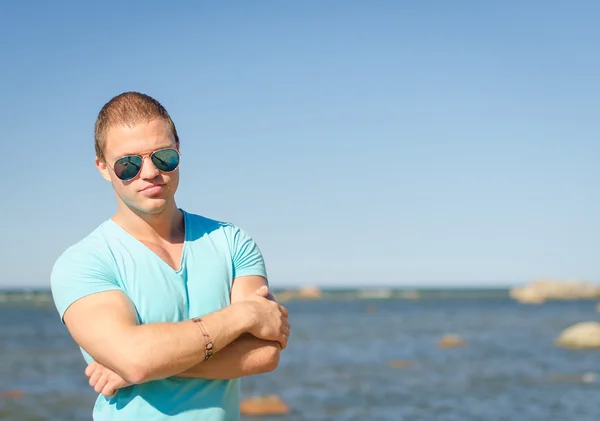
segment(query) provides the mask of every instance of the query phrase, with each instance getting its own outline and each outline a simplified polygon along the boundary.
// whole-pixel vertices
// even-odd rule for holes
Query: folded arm
[[[249,334],[241,334],[243,335],[211,358],[177,375],[177,377],[198,378],[213,380],[226,380],[273,371],[278,365],[281,346],[278,342],[263,341]],[[89,383],[97,393],[101,393],[108,398],[114,396],[118,390],[132,385],[133,383],[126,380],[115,372],[93,360],[84,371],[89,378]]]
[[[129,298],[122,291],[106,291],[81,298],[71,305],[64,314],[64,321],[74,340],[93,357],[96,362],[112,370],[128,382],[135,384],[176,375],[204,361],[206,340],[200,327],[192,320],[176,323],[157,323],[138,325],[135,310]],[[224,348],[249,329],[253,322],[247,311],[243,305],[233,305],[202,317],[203,326],[209,334],[215,356]]]
[[[199,363],[176,374],[177,377],[192,378],[201,378],[213,380],[225,380],[269,372],[275,370],[279,362],[280,352],[282,348],[280,342],[260,339],[248,333],[244,333],[217,353],[210,359]],[[97,392],[109,397],[113,396],[117,390],[134,384],[113,370],[94,360],[86,369],[86,375],[90,378],[89,383]],[[234,281],[231,296],[232,306],[238,305],[263,286],[262,294],[272,301],[276,301],[266,286],[266,280],[259,276],[239,277]],[[284,323],[289,329],[289,323],[285,319]],[[287,346],[287,336],[283,341]]]
[[[278,342],[259,339],[249,334],[244,334],[230,344],[208,361],[204,362],[177,374],[178,377],[192,377],[208,379],[230,379],[269,372],[275,370],[279,362],[281,347]],[[235,279],[232,286],[231,297],[231,303],[234,305],[246,299],[261,287],[267,285],[266,280],[260,276],[243,276]],[[269,292],[268,299],[275,301],[273,295]]]
[[[177,375],[177,377],[200,378],[215,380],[226,380],[270,372],[276,369],[279,362],[279,357],[281,346],[276,342],[270,342],[258,339],[249,334],[243,334],[241,337],[229,345],[216,355],[209,361],[197,365]]]

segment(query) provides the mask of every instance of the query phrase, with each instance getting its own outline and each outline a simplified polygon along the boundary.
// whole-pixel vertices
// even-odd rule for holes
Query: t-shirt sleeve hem
[[[245,268],[238,270],[235,271],[235,278],[237,278],[243,276],[261,276],[268,280],[266,271],[262,268],[254,267],[256,268]]]
[[[114,286],[105,286],[94,288],[92,289],[88,288],[83,292],[75,294],[71,294],[67,299],[63,300],[63,303],[58,307],[58,311],[60,316],[61,321],[64,325],[64,315],[70,306],[77,301],[85,297],[98,293],[116,290],[123,290],[116,285]]]

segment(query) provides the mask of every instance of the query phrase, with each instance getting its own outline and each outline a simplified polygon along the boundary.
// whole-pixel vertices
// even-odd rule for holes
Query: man
[[[258,246],[244,231],[232,224],[209,219],[177,208],[174,197],[179,181],[179,139],[172,118],[158,101],[144,94],[127,92],[110,100],[100,111],[95,126],[96,165],[103,178],[112,184],[118,204],[116,213],[83,239],[66,250],[55,263],[51,276],[53,298],[61,318],[89,364],[85,372],[98,395],[93,411],[94,420],[174,420],[231,421],[240,419],[240,377],[272,371],[278,365],[280,351],[286,347],[289,334],[288,312],[270,296],[264,262]]]

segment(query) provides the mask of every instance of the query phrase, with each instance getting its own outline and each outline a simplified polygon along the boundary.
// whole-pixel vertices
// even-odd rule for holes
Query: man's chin
[[[164,200],[161,201],[157,200],[154,202],[161,202],[159,203],[152,203],[149,207],[148,205],[144,206],[143,207],[143,211],[148,214],[154,214],[154,215],[162,213],[167,207],[168,202]]]
[[[134,207],[138,211],[150,215],[157,215],[163,212],[167,208],[169,201],[163,198],[150,198],[145,200],[141,203],[137,203]]]

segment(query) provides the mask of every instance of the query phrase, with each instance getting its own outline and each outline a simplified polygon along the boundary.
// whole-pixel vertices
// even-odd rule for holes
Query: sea
[[[292,332],[288,348],[283,352],[279,366],[274,372],[245,378],[241,381],[243,398],[276,394],[291,408],[287,415],[243,416],[244,421],[594,421],[600,420],[600,350],[570,350],[557,347],[554,342],[562,330],[578,322],[600,320],[594,301],[549,302],[539,305],[524,305],[511,300],[507,289],[385,290],[326,290],[319,299],[291,299],[284,304],[289,310]],[[0,420],[47,421],[90,420],[96,394],[91,389],[84,374],[85,365],[79,350],[60,321],[48,291],[0,292]],[[447,348],[438,346],[440,339],[449,333],[464,340],[463,346]]]

